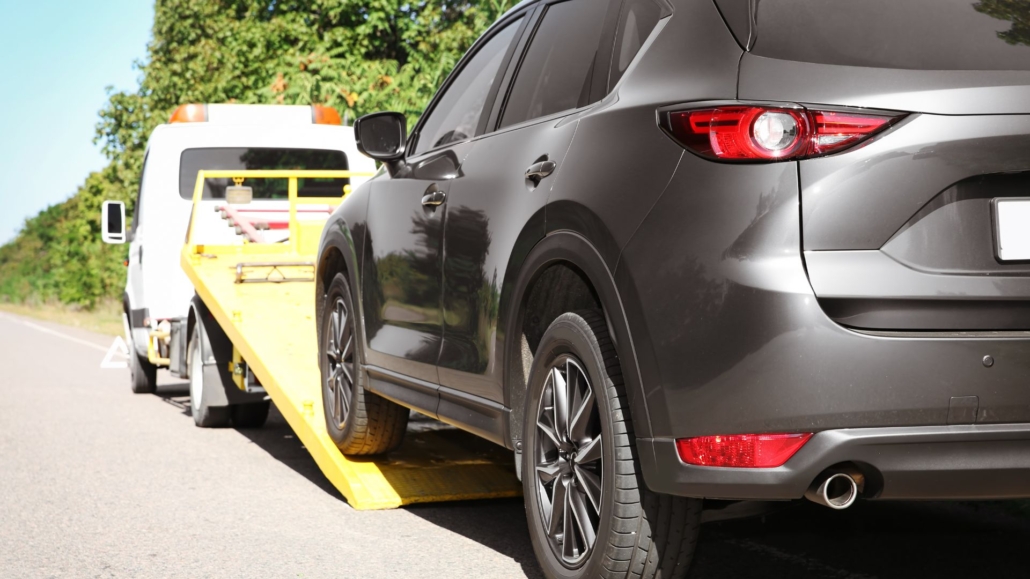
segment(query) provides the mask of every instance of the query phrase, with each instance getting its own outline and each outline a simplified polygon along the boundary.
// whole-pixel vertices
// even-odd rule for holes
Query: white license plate
[[[998,258],[1003,261],[1015,261],[1030,260],[1030,199],[995,199],[995,214]]]

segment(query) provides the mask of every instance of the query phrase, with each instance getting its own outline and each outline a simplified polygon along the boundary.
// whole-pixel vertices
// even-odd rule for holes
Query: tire
[[[156,392],[157,382],[157,367],[138,355],[130,336],[130,341],[128,342],[130,374],[132,392],[136,394],[151,394]]]
[[[241,404],[230,406],[231,420],[234,427],[246,429],[251,428],[259,428],[263,426],[267,420],[270,409],[270,401],[264,401],[264,402]]]
[[[406,408],[364,389],[366,377],[360,366],[360,341],[357,337],[354,301],[348,282],[343,274],[337,274],[329,285],[322,315],[319,336],[319,361],[321,375],[323,407],[328,434],[344,455],[372,455],[386,453],[402,444],[410,411]]]
[[[523,430],[522,478],[531,542],[544,574],[551,579],[608,578],[672,579],[686,576],[699,533],[702,500],[655,494],[646,488],[640,470],[630,413],[617,354],[608,334],[604,316],[599,311],[564,313],[549,326],[538,346],[530,371]],[[554,530],[549,532],[552,498],[568,496]],[[565,403],[560,402],[560,392],[567,392]],[[584,529],[583,519],[592,529]]]
[[[199,322],[194,328],[188,347],[188,365],[190,380],[190,396],[191,412],[196,426],[206,428],[225,427],[229,426],[231,417],[229,406],[213,406],[209,405],[211,388],[222,388],[222,384],[208,384],[204,376],[200,336],[201,326]]]

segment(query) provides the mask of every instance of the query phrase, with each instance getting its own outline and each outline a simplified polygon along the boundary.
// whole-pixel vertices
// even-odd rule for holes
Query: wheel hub
[[[563,355],[555,361],[547,376],[537,413],[537,439],[534,459],[537,477],[537,496],[545,532],[554,553],[567,568],[574,568],[582,564],[593,550],[599,528],[603,483],[601,426],[597,404],[588,376],[578,361],[570,355]]]

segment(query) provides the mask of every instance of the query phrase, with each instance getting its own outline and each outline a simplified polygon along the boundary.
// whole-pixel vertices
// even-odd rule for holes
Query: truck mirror
[[[124,203],[117,201],[104,201],[102,205],[102,217],[101,221],[102,235],[102,242],[110,244],[123,244],[126,242],[125,219],[125,208]]]

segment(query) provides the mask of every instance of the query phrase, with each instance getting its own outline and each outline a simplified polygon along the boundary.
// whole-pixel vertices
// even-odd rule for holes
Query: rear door
[[[509,260],[527,223],[538,229],[533,241],[544,237],[543,209],[553,185],[560,178],[562,162],[577,130],[576,114],[603,97],[607,90],[614,31],[622,0],[566,0],[546,3],[535,12],[505,78],[513,78],[508,93],[497,98],[485,131],[462,166],[463,179],[453,182],[448,197],[444,245],[444,339],[440,359],[440,418],[469,416],[462,404],[495,405],[499,415],[503,402],[503,335],[498,326],[500,292]]]

